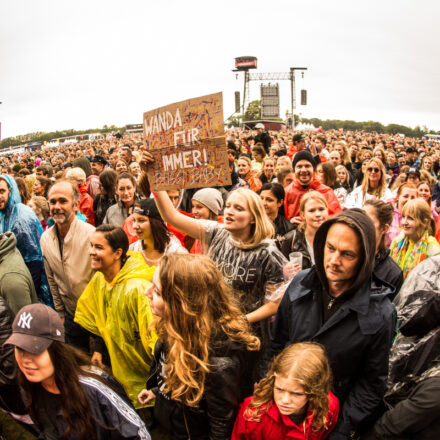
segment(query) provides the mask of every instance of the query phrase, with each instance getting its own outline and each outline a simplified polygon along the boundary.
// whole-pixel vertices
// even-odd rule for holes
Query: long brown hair
[[[160,340],[164,341],[167,348],[166,392],[171,392],[171,398],[192,407],[197,407],[204,394],[206,377],[210,370],[209,358],[214,343],[226,340],[237,342],[250,351],[259,350],[260,340],[250,333],[249,324],[242,317],[242,312],[214,262],[205,256],[188,254],[165,254],[161,260],[160,269],[161,296],[165,304],[164,315],[154,321],[154,325]]]
[[[291,345],[274,358],[267,374],[258,384],[252,399],[244,414],[245,419],[260,422],[261,418],[274,403],[274,392],[275,376],[280,376],[293,379],[303,387],[308,399],[308,409],[313,415],[312,429],[316,431],[327,428],[327,414],[329,410],[328,394],[331,388],[332,378],[330,366],[322,346],[311,342],[304,342]]]
[[[73,429],[76,432],[79,440],[97,440],[95,427],[96,423],[92,416],[90,405],[85,391],[79,381],[79,376],[90,376],[99,380],[99,376],[91,373],[83,369],[84,366],[90,366],[90,361],[88,357],[78,350],[66,344],[54,340],[48,348],[49,355],[54,367],[55,382],[60,392],[62,416],[67,423],[67,430],[61,435],[61,439],[66,438]],[[38,392],[39,383],[32,383],[27,380],[22,372],[18,368],[18,381],[26,395],[27,409],[32,419],[38,424],[38,413],[35,400],[33,396]]]

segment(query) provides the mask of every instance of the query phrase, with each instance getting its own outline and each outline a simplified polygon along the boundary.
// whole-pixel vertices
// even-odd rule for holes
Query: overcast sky
[[[307,88],[309,104],[296,110],[304,116],[334,119],[377,120],[385,124],[396,123],[413,126],[421,124],[440,131],[440,2],[436,0],[332,0],[269,0],[177,1],[127,0],[123,1],[1,0],[0,5],[0,102],[0,121],[2,125],[2,138],[30,132],[72,128],[81,129],[141,122],[143,112],[173,102],[219,91],[224,92],[224,118],[234,111],[234,91],[243,89],[243,78],[232,73],[235,56],[249,55],[258,57],[258,72],[283,72],[294,66],[309,67],[303,81],[299,75],[296,89]],[[281,81],[281,114],[290,108],[290,87],[288,81]],[[251,99],[259,99],[259,82],[251,87]]]

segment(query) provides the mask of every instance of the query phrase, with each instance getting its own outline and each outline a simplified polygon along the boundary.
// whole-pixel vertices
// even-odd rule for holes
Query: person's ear
[[[381,227],[385,235],[387,233],[390,227],[390,225],[389,224],[385,224],[385,225]]]
[[[118,248],[114,253],[115,260],[119,260],[121,258],[123,251],[121,248]]]

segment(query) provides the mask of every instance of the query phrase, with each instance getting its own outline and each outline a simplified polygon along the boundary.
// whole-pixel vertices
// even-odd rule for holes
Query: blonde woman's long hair
[[[165,305],[163,316],[155,320],[153,324],[161,341],[165,343],[167,349],[165,391],[171,393],[171,398],[191,407],[197,407],[204,394],[206,378],[212,367],[209,362],[209,357],[212,353],[214,343],[229,340],[240,344],[249,351],[257,351],[260,347],[260,340],[251,333],[249,325],[242,317],[242,312],[231,291],[214,262],[206,256],[187,254],[166,254],[161,258],[159,275],[161,286],[161,295]]]
[[[386,172],[385,167],[381,160],[373,157],[374,158],[370,159],[367,165],[367,168],[373,163],[379,167],[381,174],[381,178],[378,187],[374,189],[371,189],[369,184],[368,171],[365,174],[362,183],[362,191],[364,199],[367,192],[368,193],[374,195],[379,199],[381,199],[385,191],[386,187],[386,176],[385,178]]]
[[[254,221],[251,228],[251,236],[250,240],[244,243],[239,243],[238,247],[245,249],[254,247],[266,239],[274,237],[275,231],[274,226],[265,211],[261,198],[252,190],[244,188],[238,188],[229,194],[228,198],[234,194],[239,194],[245,199],[248,206],[248,209]]]
[[[322,346],[311,342],[303,342],[294,344],[288,347],[275,357],[266,375],[258,384],[252,399],[244,414],[245,419],[260,422],[261,418],[274,403],[274,392],[275,376],[281,376],[287,379],[293,379],[303,387],[308,399],[308,409],[313,415],[312,429],[316,431],[327,429],[327,416],[329,409],[328,394],[331,388],[332,378],[330,366]]]
[[[343,154],[341,158],[342,160],[342,164],[345,165],[349,163],[351,163],[351,159],[346,143],[342,141],[339,141],[334,144],[335,145],[341,145],[343,149]]]

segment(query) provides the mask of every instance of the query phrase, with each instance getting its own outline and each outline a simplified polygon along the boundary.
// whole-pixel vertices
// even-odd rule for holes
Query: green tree
[[[254,100],[249,103],[244,115],[244,120],[248,121],[255,120],[259,120],[261,117],[261,104],[260,100]]]
[[[235,127],[239,127],[241,124],[241,120],[242,116],[240,115],[236,115],[228,118],[225,122],[228,128]]]

